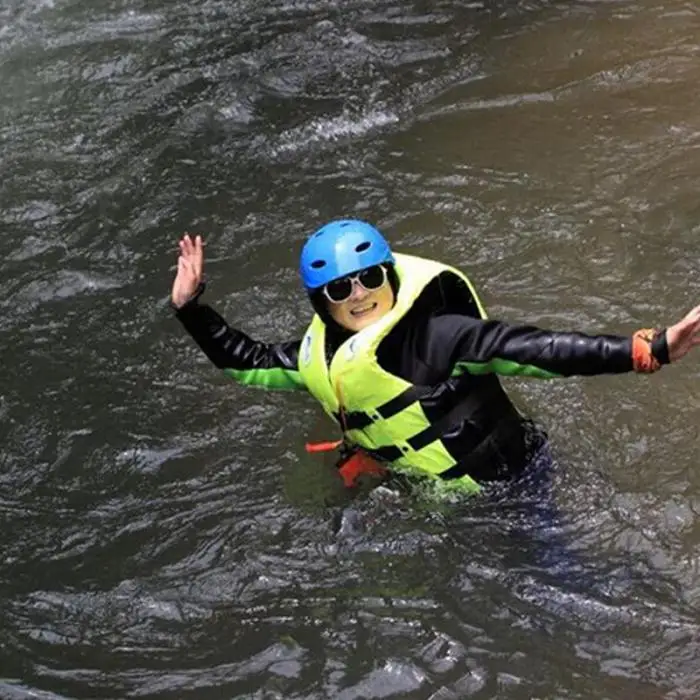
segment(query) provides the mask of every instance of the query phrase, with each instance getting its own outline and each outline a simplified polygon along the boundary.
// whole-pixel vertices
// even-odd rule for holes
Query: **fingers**
[[[700,304],[694,308],[685,316],[684,320],[691,324],[695,325],[700,326]]]
[[[203,263],[203,241],[201,235],[196,235],[194,242],[193,265],[198,279],[202,277]]]
[[[190,233],[185,233],[179,241],[179,245],[181,249],[185,249],[191,251],[203,247],[203,239],[200,234],[194,235],[188,234]]]
[[[184,272],[193,273],[193,267],[191,261],[185,257],[181,256],[178,259],[178,272]]]
[[[179,241],[179,246],[181,254],[188,256],[188,257],[192,255],[195,249],[195,242],[189,234],[185,234]]]
[[[180,255],[189,259],[199,266],[200,271],[202,266],[204,242],[201,235],[193,236],[185,233],[178,243]]]
[[[672,327],[676,329],[677,333],[685,337],[700,332],[700,306],[697,306],[690,311]]]

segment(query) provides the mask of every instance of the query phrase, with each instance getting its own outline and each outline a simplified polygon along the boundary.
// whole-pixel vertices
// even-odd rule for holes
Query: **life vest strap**
[[[483,392],[479,396],[472,394],[462,396],[458,404],[443,416],[421,431],[414,435],[401,445],[390,445],[368,450],[372,455],[383,461],[394,462],[411,451],[418,451],[438,440],[446,433],[453,429],[457,424],[474,416],[476,412],[483,409]],[[436,475],[444,479],[452,479],[466,475],[466,469],[456,465]]]
[[[315,453],[328,452],[340,448],[344,441],[342,440],[337,440],[335,441],[328,441],[312,443],[306,443],[305,448],[308,453]]]
[[[370,413],[363,411],[344,412],[342,416],[339,412],[333,415],[340,424],[344,418],[346,430],[362,430],[372,424],[377,419],[373,416],[379,415],[383,419],[388,419],[396,415],[414,403],[434,392],[434,388],[426,386],[417,385],[413,385],[392,399],[383,404]]]

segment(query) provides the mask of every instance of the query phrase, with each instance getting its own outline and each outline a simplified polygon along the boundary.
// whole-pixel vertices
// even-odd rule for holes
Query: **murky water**
[[[177,238],[186,229],[207,235],[208,300],[249,333],[267,339],[299,337],[309,312],[294,271],[300,242],[319,223],[344,213],[369,218],[384,228],[397,249],[451,261],[471,274],[492,315],[556,328],[614,332],[670,323],[700,300],[700,91],[700,12],[693,2],[488,3],[300,2],[5,0],[0,5],[0,272],[4,281],[0,295],[0,697],[5,698],[523,698],[696,698],[700,693],[699,449],[700,357],[652,376],[508,382],[518,402],[548,428],[557,464],[551,510],[528,493],[439,506],[422,497],[376,491],[348,501],[328,465],[303,453],[305,438],[330,436],[318,409],[305,396],[248,391],[218,376],[172,319],[167,306]]]

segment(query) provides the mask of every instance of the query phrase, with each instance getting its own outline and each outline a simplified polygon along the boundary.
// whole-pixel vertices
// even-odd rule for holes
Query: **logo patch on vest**
[[[301,349],[301,360],[304,366],[308,366],[311,361],[312,335],[310,332],[304,338]]]
[[[349,340],[346,350],[346,360],[352,360],[356,356],[357,350],[357,346],[358,342],[357,335]]]

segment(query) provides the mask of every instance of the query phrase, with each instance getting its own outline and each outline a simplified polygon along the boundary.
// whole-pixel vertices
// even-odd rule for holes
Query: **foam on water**
[[[273,155],[287,155],[319,143],[362,138],[372,132],[400,122],[398,115],[390,111],[375,109],[363,114],[359,117],[347,112],[335,118],[315,120],[303,126],[283,132],[273,143],[270,149]]]

